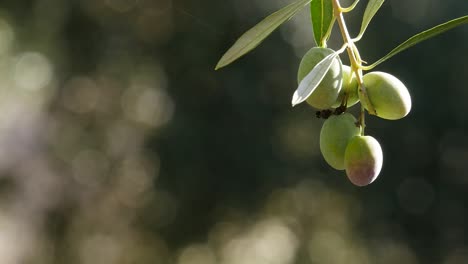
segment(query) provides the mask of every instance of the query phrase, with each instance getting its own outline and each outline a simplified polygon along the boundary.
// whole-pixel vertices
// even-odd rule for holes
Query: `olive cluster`
[[[380,173],[383,162],[383,154],[379,142],[373,137],[364,135],[362,124],[351,114],[346,112],[346,108],[360,102],[365,109],[383,119],[394,120],[402,118],[408,114],[411,108],[411,98],[408,90],[402,82],[390,74],[382,72],[372,72],[365,74],[362,78],[362,84],[366,89],[366,94],[364,94],[351,68],[343,64],[338,56],[320,83],[307,99],[308,104],[319,110],[317,116],[326,118],[320,133],[320,150],[326,162],[332,167],[338,170],[345,170],[350,181],[357,186],[364,186],[373,182]],[[298,77],[299,82],[323,59],[334,51],[327,48],[314,47],[305,54],[299,66]]]

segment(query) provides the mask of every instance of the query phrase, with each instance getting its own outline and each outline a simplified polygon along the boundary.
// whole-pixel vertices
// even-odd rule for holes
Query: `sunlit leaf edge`
[[[308,4],[312,0],[300,0],[289,5],[271,14],[241,36],[221,58],[217,64],[215,70],[225,67],[246,54],[255,48],[277,28],[282,24],[291,18],[299,11]]]
[[[356,39],[360,39],[362,37],[366,30],[372,19],[378,11],[384,2],[386,0],[369,0],[364,13],[360,31],[358,37],[357,35]]]
[[[374,63],[368,66],[362,67],[366,70],[370,70],[399,53],[421,42],[436,36],[449,30],[454,28],[468,23],[468,15],[466,16],[460,17],[438,25],[415,35],[399,45],[391,51],[386,55],[378,60]]]
[[[294,106],[301,103],[307,99],[317,87],[323,79],[326,74],[329,70],[335,59],[339,56],[339,52],[335,52],[330,54],[320,61],[303,79],[296,90],[293,95],[292,102],[292,106]]]

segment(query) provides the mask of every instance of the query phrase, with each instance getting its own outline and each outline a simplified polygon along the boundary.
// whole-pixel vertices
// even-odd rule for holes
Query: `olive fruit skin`
[[[336,101],[340,92],[343,80],[342,79],[342,64],[340,59],[338,56],[332,64],[329,70],[326,74],[321,82],[308,98],[306,101],[313,107],[321,110],[330,108]],[[298,82],[299,84],[306,75],[323,59],[328,55],[335,53],[332,49],[316,47],[312,47],[303,57],[299,66],[298,73]]]
[[[376,139],[370,136],[356,136],[351,139],[348,144],[345,151],[345,166],[347,177],[355,186],[364,186],[373,182],[378,176],[382,168],[383,160],[383,154],[380,145]]]
[[[411,111],[411,98],[408,90],[402,82],[397,78],[390,74],[382,72],[371,72],[363,76],[363,82],[366,89],[369,100],[376,112],[376,115],[384,119],[395,120],[405,117]],[[360,99],[366,109],[369,109],[364,100]],[[358,94],[361,98],[361,93]]]
[[[326,162],[332,167],[338,170],[345,170],[345,151],[349,141],[360,133],[360,129],[356,125],[356,118],[352,115],[348,113],[345,113],[338,116],[334,115],[327,119],[323,125],[320,134],[320,150]]]
[[[340,106],[344,97],[346,91],[347,93],[348,91],[347,107],[350,107],[354,105],[358,102],[359,102],[358,87],[358,83],[356,78],[352,73],[351,67],[344,64],[342,69],[343,75],[343,80],[342,87],[336,102],[335,103],[332,107],[336,108]]]

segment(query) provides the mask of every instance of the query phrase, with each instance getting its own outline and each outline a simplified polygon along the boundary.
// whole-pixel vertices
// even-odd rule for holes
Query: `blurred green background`
[[[307,8],[277,31],[256,50],[227,68],[214,72],[217,60],[241,34],[267,15],[291,2],[287,0],[21,0],[3,0],[0,4],[0,263],[11,264],[79,263],[120,264],[172,263],[179,264],[368,264],[468,263],[468,102],[468,26],[458,28],[398,55],[376,69],[392,73],[407,85],[413,97],[413,111],[403,120],[387,121],[369,116],[367,132],[379,140],[384,152],[384,165],[381,175],[372,185],[362,188],[354,187],[343,173],[330,168],[319,154],[318,137],[323,120],[315,119],[315,110],[303,104],[293,108],[289,104],[296,85],[296,73],[301,56],[314,45]],[[358,46],[364,59],[371,63],[415,33],[468,12],[467,0],[392,0],[385,3]],[[361,2],[355,12],[345,16],[352,35],[357,33],[366,1]],[[328,46],[336,49],[341,46],[340,36],[334,33]]]

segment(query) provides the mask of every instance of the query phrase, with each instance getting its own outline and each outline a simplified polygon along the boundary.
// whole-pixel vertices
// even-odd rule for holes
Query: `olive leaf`
[[[277,28],[282,24],[291,18],[312,0],[299,0],[275,12],[267,17],[255,26],[243,34],[234,44],[222,57],[215,67],[215,70],[226,66],[244,55],[256,47]]]
[[[360,31],[359,35],[355,39],[358,40],[362,37],[368,26],[370,22],[374,16],[383,4],[384,0],[369,0],[364,13]]]
[[[335,20],[333,13],[333,5],[331,0],[312,0],[310,6],[310,10],[313,29],[314,37],[317,46],[322,47],[326,47],[326,42],[330,34],[330,30],[333,26]]]
[[[333,52],[335,53],[330,54],[320,61],[303,79],[300,83],[296,91],[294,92],[292,100],[292,107],[306,100],[318,86],[323,79],[326,74],[329,70],[334,61],[339,54],[338,52]]]
[[[371,65],[363,67],[366,70],[370,70],[385,61],[397,54],[423,41],[436,36],[458,26],[463,25],[468,23],[468,15],[466,16],[460,17],[449,21],[422,32],[410,38],[395,48],[386,55]]]

